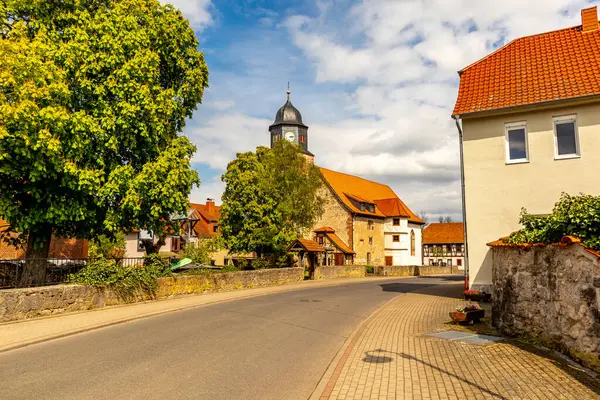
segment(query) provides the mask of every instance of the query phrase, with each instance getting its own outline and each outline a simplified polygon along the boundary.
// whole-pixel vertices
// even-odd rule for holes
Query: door
[[[393,264],[393,257],[391,256],[386,256],[385,259],[385,265],[388,266],[392,266]]]
[[[343,253],[336,253],[334,254],[335,260],[335,265],[337,266],[341,266],[345,264],[345,257]]]

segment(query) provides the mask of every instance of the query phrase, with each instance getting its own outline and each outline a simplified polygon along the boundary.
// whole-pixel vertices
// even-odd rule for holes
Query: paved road
[[[423,278],[377,281],[287,292],[205,306],[135,321],[7,352],[0,354],[0,399],[279,399],[307,399],[338,350],[355,327],[379,307],[398,295],[453,280],[461,280],[460,275],[446,278]]]

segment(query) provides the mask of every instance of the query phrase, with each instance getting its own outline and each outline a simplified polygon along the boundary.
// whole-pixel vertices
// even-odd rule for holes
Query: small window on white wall
[[[528,162],[528,146],[526,122],[517,122],[515,123],[510,123],[505,125],[506,158],[506,163],[519,163]]]
[[[555,159],[570,158],[579,157],[580,155],[576,116],[572,115],[553,118],[554,124],[555,154]]]

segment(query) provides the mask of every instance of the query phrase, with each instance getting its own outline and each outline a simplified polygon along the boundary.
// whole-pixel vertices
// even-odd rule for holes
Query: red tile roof
[[[292,242],[288,248],[288,251],[297,243],[301,245],[306,251],[313,252],[325,252],[324,248],[316,242],[312,240],[304,239],[297,239]]]
[[[213,205],[211,206],[205,204],[191,203],[191,207],[195,210],[193,217],[199,219],[195,225],[194,230],[199,237],[215,237],[220,235],[220,232],[214,232],[214,225],[219,225],[220,213],[220,206]]]
[[[464,225],[461,221],[457,223],[433,223],[427,226],[423,231],[423,244],[441,244],[464,243]]]
[[[314,230],[313,232],[318,233],[335,233],[335,231],[333,228],[329,227],[322,227]]]
[[[342,239],[338,237],[335,233],[327,233],[327,235],[338,249],[347,254],[355,254],[355,253],[349,246],[344,243]]]
[[[600,30],[596,29],[583,32],[582,26],[569,28],[516,39],[480,60],[460,71],[460,86],[453,116],[567,99],[581,98],[600,94]],[[582,11],[584,23],[589,24],[590,14],[597,20],[597,12],[595,8]]]
[[[375,200],[375,203],[381,212],[388,217],[408,217],[410,222],[424,224],[424,222],[409,209],[400,199],[396,197],[396,198],[385,199],[379,200]]]
[[[524,249],[530,249],[534,247],[543,247],[548,244],[542,243],[524,243],[516,244],[506,243],[506,237],[491,242],[487,243],[487,246],[494,248],[495,247],[519,248]],[[596,257],[600,258],[600,252],[590,248],[583,246],[581,239],[573,236],[564,236],[559,243],[553,243],[550,245],[559,247],[564,248],[570,245],[576,244],[581,246],[588,252]]]
[[[220,218],[220,206],[213,205],[209,207],[209,205],[205,204],[191,203],[191,207],[198,211],[202,216],[205,219],[210,222],[217,222]]]
[[[330,170],[324,168],[320,168],[321,174],[329,186],[346,207],[351,211],[356,214],[377,217],[408,217],[410,222],[419,223],[423,223],[398,197],[389,186],[358,177]],[[352,203],[351,199],[364,203],[375,204],[374,212],[359,209]],[[384,204],[385,211],[380,208],[378,204]],[[390,204],[394,203],[396,206],[388,206],[388,202]]]

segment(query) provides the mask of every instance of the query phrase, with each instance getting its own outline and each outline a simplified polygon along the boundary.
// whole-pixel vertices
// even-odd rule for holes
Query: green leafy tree
[[[195,171],[190,170],[190,160],[196,148],[187,139],[178,135],[202,98],[208,77],[208,70],[194,33],[179,11],[169,5],[163,6],[156,0],[7,0],[0,3],[0,13],[3,20],[0,29],[0,205],[0,217],[7,221],[12,231],[20,233],[16,240],[27,241],[26,258],[47,257],[51,235],[87,238],[138,227],[160,233],[164,231],[169,215],[188,211],[188,193],[199,181]],[[43,279],[44,269],[39,263],[27,262],[20,284],[36,283]]]
[[[223,239],[227,248],[234,252],[256,252],[259,257],[268,254],[281,254],[292,240],[300,236],[303,230],[312,228],[323,211],[322,201],[317,194],[322,182],[318,168],[308,162],[300,152],[298,146],[284,141],[278,141],[273,149],[259,147],[256,151],[238,154],[236,159],[230,162],[222,179],[226,184],[221,211],[220,225]]]
[[[522,209],[520,222],[524,228],[513,233],[505,240],[509,243],[552,243],[559,242],[563,236],[574,236],[580,238],[585,246],[600,251],[600,196],[583,195],[572,196],[562,192],[560,200],[556,203],[551,214],[545,215],[533,215],[528,213],[526,209]]]

